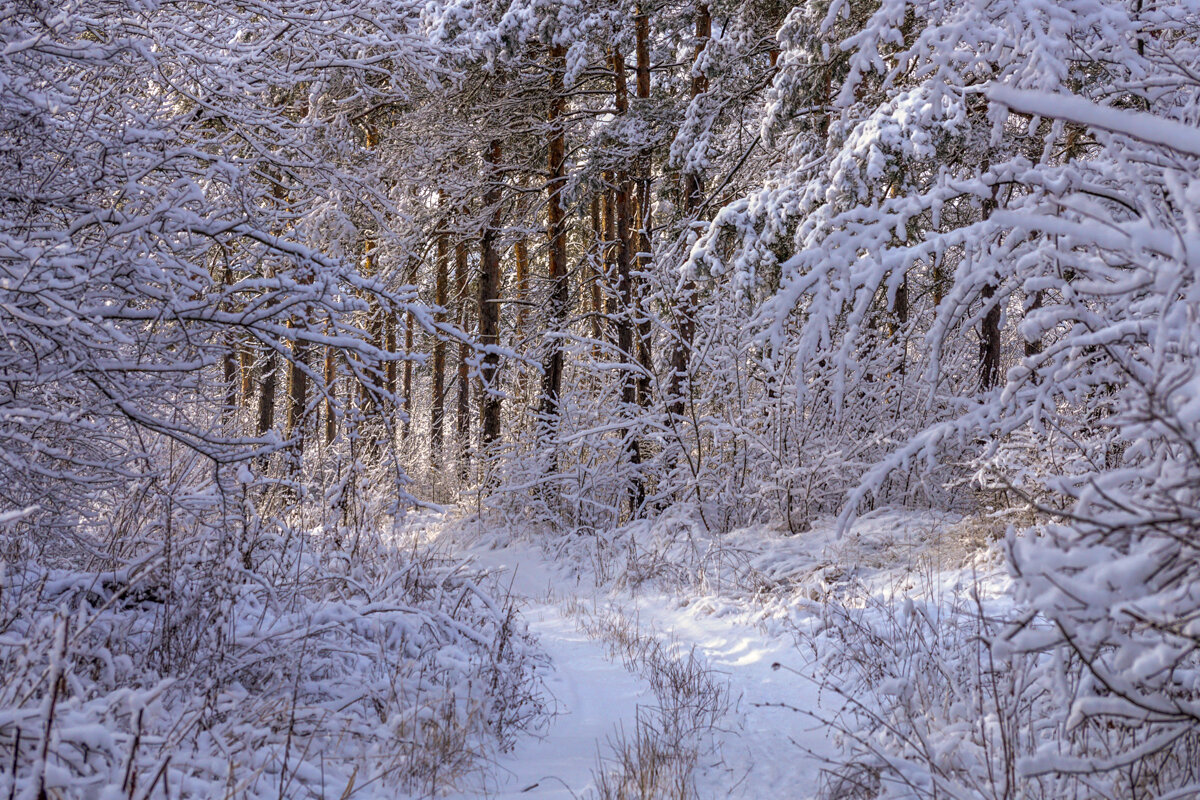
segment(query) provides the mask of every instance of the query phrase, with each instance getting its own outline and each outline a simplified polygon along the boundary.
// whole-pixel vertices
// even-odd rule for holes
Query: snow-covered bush
[[[725,486],[723,506],[749,496],[752,514],[791,506],[798,481],[807,481],[816,511],[842,509],[844,523],[876,502],[955,502],[947,489],[972,482],[1045,523],[1016,535],[1010,550],[1020,608],[995,619],[960,609],[938,625],[897,621],[889,634],[865,625],[860,632],[873,664],[905,663],[905,671],[939,669],[954,686],[878,700],[875,724],[900,719],[873,744],[884,792],[972,797],[1063,793],[1089,797],[1186,796],[1197,791],[1194,758],[1198,728],[1197,565],[1200,419],[1196,415],[1198,288],[1200,82],[1191,67],[1200,55],[1197,4],[886,1],[879,4],[815,3],[796,9],[781,32],[781,68],[764,131],[789,150],[759,191],[722,207],[693,247],[688,270],[715,296],[691,364],[703,387],[701,411],[714,410],[704,492]],[[1002,740],[985,731],[958,750],[938,736],[995,716]]]
[[[88,572],[46,568],[30,561],[6,564],[0,577],[0,745],[6,756],[0,793],[25,797],[257,797],[433,795],[463,779],[487,755],[544,719],[533,669],[539,658],[514,610],[447,563],[409,553],[364,534],[353,552],[332,548],[328,537],[280,530],[287,542],[271,549],[270,561],[244,570],[238,557],[217,575],[185,551],[172,562],[158,554],[117,570]]]
[[[1200,722],[1200,596],[1200,419],[1196,400],[1200,377],[1200,277],[1195,266],[1200,262],[1200,146],[1193,128],[1200,86],[1189,79],[1190,102],[1172,107],[1169,118],[1060,96],[996,90],[992,98],[1016,111],[1055,117],[1091,129],[1103,148],[1095,161],[1044,191],[1038,206],[1012,217],[1015,238],[1039,229],[1057,239],[1054,261],[1062,288],[1062,301],[1028,316],[1031,330],[1059,332],[1042,353],[1011,374],[1002,405],[1012,421],[1071,442],[1064,466],[1041,481],[1050,522],[1011,543],[1011,561],[1035,629],[1012,632],[1011,647],[1064,651],[1078,664],[1079,683],[1056,698],[1069,713],[1068,724],[1137,732],[1146,741],[1087,760],[1086,769],[1113,775],[1156,769],[1171,775],[1172,765],[1147,766],[1171,752],[1193,765]],[[1081,763],[1041,757],[1030,769],[1081,770]],[[1200,791],[1200,775],[1183,770],[1190,792]],[[1167,780],[1163,787],[1181,793],[1183,787]],[[1044,617],[1052,630],[1036,630]]]
[[[370,14],[323,0],[277,8],[123,0],[5,3],[0,13],[0,512],[0,795],[25,798],[264,797],[423,794],[438,792],[540,715],[531,648],[511,609],[450,568],[380,539],[407,494],[390,439],[398,347],[387,326],[400,315],[445,335],[401,278],[372,274],[374,261],[403,254],[404,242],[382,223],[397,210],[378,186],[375,160],[351,121],[362,109],[394,102],[414,83],[436,80],[430,43],[416,32],[416,10],[383,3]]]
[[[821,655],[826,677],[824,689],[840,699],[841,712],[823,720],[842,737],[843,753],[828,768],[820,796],[834,800],[857,798],[954,798],[958,800],[1013,798],[1150,798],[1191,796],[1200,778],[1194,757],[1200,738],[1195,727],[1100,713],[1070,713],[1074,702],[1094,703],[1108,692],[1091,677],[1090,655],[1065,648],[1013,647],[1013,629],[1019,625],[1027,636],[1053,636],[1053,626],[1014,607],[1007,595],[974,583],[970,573],[960,572],[961,585],[949,591],[926,582],[904,596],[878,594],[862,586],[843,586],[823,609],[823,621],[809,642]]]

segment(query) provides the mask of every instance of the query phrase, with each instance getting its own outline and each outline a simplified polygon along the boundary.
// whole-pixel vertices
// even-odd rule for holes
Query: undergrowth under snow
[[[316,535],[296,538],[274,569],[245,570],[233,562],[169,564],[160,559],[114,572],[65,571],[26,561],[8,565],[0,575],[0,750],[12,760],[0,769],[0,796],[26,798],[262,798],[431,796],[462,780],[480,766],[480,758],[510,745],[517,734],[544,721],[534,667],[541,657],[511,604],[491,596],[454,565],[419,552],[403,552],[381,541],[360,542],[355,554],[332,551]]]
[[[698,651],[728,679],[742,710],[715,725],[733,730],[717,768],[696,772],[697,790],[679,797],[779,795],[829,800],[946,798],[980,800],[1003,798],[1183,798],[1196,785],[1195,734],[1186,725],[1149,727],[1136,720],[1087,720],[1077,709],[1105,693],[1071,655],[1057,648],[1029,646],[1030,638],[1051,624],[1025,605],[1005,554],[1037,533],[1035,528],[1019,536],[994,520],[928,512],[884,511],[866,516],[840,536],[832,520],[797,536],[760,526],[714,535],[684,509],[676,507],[652,522],[634,522],[616,531],[540,538],[558,575],[553,589],[591,599],[591,615],[637,629],[624,638],[655,636]],[[490,547],[512,548],[527,532],[485,534]],[[737,760],[745,761],[738,783],[729,783]]]

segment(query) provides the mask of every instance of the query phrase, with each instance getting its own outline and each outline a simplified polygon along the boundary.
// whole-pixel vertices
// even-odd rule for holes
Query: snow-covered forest
[[[460,798],[930,800],[1186,800],[1200,797],[1200,0],[246,0],[0,0],[0,800]]]

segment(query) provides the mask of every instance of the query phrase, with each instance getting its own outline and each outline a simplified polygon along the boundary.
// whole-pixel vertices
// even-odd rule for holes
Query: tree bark
[[[456,414],[456,431],[458,439],[458,456],[460,481],[465,482],[469,475],[471,453],[470,438],[470,409],[469,360],[472,348],[465,342],[460,342],[458,350]],[[461,330],[467,331],[470,319],[469,289],[471,280],[466,243],[460,240],[455,244],[455,292],[458,299],[458,324]]]
[[[529,284],[529,258],[526,240],[522,237],[515,242],[514,253],[516,268],[516,291],[519,302],[516,317],[516,328],[518,333],[524,333],[528,318]]]
[[[993,304],[988,310],[982,323],[980,335],[980,390],[987,391],[998,385],[1000,380],[1001,334],[1000,330],[1001,312],[999,304]],[[986,302],[993,298],[996,290],[995,285],[987,284],[980,293]]]
[[[411,312],[405,312],[404,351],[406,356],[403,366],[403,374],[401,387],[403,396],[401,402],[404,415],[402,434],[406,439],[411,435],[413,404],[413,362],[406,357],[413,351],[414,320]],[[397,337],[398,317],[390,316],[388,327],[388,351],[394,353],[398,344]],[[394,394],[396,385],[396,366],[394,361],[390,361],[388,373],[388,390]]]
[[[550,86],[548,161],[549,178],[546,183],[547,200],[548,277],[551,284],[551,294],[549,300],[549,330],[552,334],[561,332],[564,326],[568,305],[568,292],[566,262],[565,216],[561,194],[565,184],[565,142],[561,119],[565,111],[563,76],[566,68],[564,47],[555,45],[550,48]],[[556,337],[550,340],[549,352],[544,367],[540,410],[545,437],[552,441],[558,420],[564,363],[563,343],[561,338]]]
[[[479,340],[482,345],[494,347],[499,345],[500,286],[500,254],[496,243],[499,237],[501,185],[498,168],[501,152],[501,143],[498,139],[491,142],[483,160],[488,179],[488,187],[484,196],[484,205],[489,218],[481,238],[481,277],[479,289]],[[479,372],[481,399],[480,433],[481,449],[485,450],[500,436],[502,397],[496,378],[499,366],[499,354],[489,351],[482,356]]]
[[[228,419],[236,419],[239,403],[239,392],[238,355],[239,347],[236,335],[232,331],[225,334],[225,352],[222,359],[223,365],[223,377],[226,389],[225,406],[225,413]],[[222,272],[222,282],[227,290],[234,285],[234,276],[231,268],[227,263]]]
[[[516,267],[516,294],[518,302],[513,339],[523,338],[526,334],[529,312],[528,308],[529,296],[529,258],[526,240],[523,236],[514,244],[514,255]],[[529,375],[525,367],[518,370],[516,390],[521,407],[526,407],[529,401],[530,385]]]
[[[644,275],[648,270],[651,258],[651,243],[650,232],[652,228],[651,196],[652,182],[652,153],[648,147],[639,152],[636,164],[637,224],[638,231],[636,264],[639,275]],[[638,333],[638,358],[642,371],[637,381],[638,405],[643,408],[648,408],[650,400],[650,378],[653,368],[650,319],[643,306],[641,279],[634,280],[635,303],[638,313],[637,329]],[[635,18],[636,64],[636,96],[644,105],[650,96],[650,70],[649,17],[640,3]]]
[[[587,312],[590,323],[591,336],[595,343],[592,349],[593,358],[598,360],[601,356],[599,342],[602,334],[601,317],[603,311],[602,306],[601,285],[605,244],[601,210],[603,189],[592,196],[590,203],[590,217],[593,241],[589,256],[591,268],[588,282],[589,286]]]
[[[308,345],[302,342],[296,342],[293,346],[292,359],[289,363],[288,376],[288,400],[285,437],[290,439],[298,435],[303,437],[303,420],[307,405],[308,377],[305,370],[308,360]],[[302,450],[302,443],[298,443],[296,451]]]
[[[617,313],[617,302],[615,294],[611,289],[615,279],[616,232],[615,211],[615,193],[612,187],[613,174],[607,171],[602,174],[604,186],[602,202],[602,216],[603,238],[602,266],[605,286],[610,290],[606,292],[605,315],[611,321]],[[611,329],[605,334],[611,338]]]
[[[907,337],[906,329],[909,318],[910,307],[909,288],[909,277],[906,273],[896,293],[893,311],[896,321],[896,334],[899,338],[897,345],[899,352],[898,372],[902,375],[907,371]]]
[[[672,373],[670,383],[670,413],[676,416],[682,416],[685,407],[684,394],[691,390],[687,385],[688,363],[695,330],[695,285],[690,279],[684,282],[680,306],[677,310],[677,340],[672,356]],[[711,35],[711,18],[708,4],[700,4],[697,9],[695,28],[696,43],[694,52],[691,87],[691,96],[693,100],[707,90],[707,79],[699,70],[699,63]],[[689,221],[700,213],[700,208],[703,201],[703,185],[702,176],[696,172],[688,172],[683,177],[684,212]]]
[[[637,351],[634,339],[634,329],[636,316],[634,287],[631,272],[631,253],[635,239],[631,227],[631,197],[633,185],[627,172],[622,169],[616,173],[614,195],[615,200],[617,281],[617,291],[620,307],[616,320],[618,349],[625,364],[621,378],[621,401],[624,414],[632,416],[637,406]],[[640,473],[636,468],[641,462],[641,450],[638,438],[631,428],[625,428],[627,456],[635,472],[629,496],[631,516],[637,515],[644,501],[644,486]],[[616,113],[619,117],[628,113],[628,97],[625,60],[619,49],[614,47],[610,54],[610,62],[615,78],[614,95]]]
[[[441,465],[444,443],[444,407],[446,352],[446,341],[439,332],[434,338],[432,358],[430,436],[430,458],[431,472],[435,475]],[[436,249],[434,305],[441,309],[445,309],[447,305],[449,244],[443,221],[442,229],[437,232]],[[441,310],[434,313],[435,322],[443,324],[446,320],[446,312]]]
[[[999,385],[1001,374],[1001,331],[1000,327],[1002,312],[1000,304],[991,304],[981,324],[980,337],[979,385],[981,391],[987,391]],[[998,206],[997,198],[999,186],[993,188],[992,197],[983,201],[982,212],[982,219],[987,220]],[[986,305],[993,299],[998,286],[989,282],[982,290],[981,295]]]
[[[268,351],[262,373],[262,384],[259,399],[257,433],[261,436],[273,428],[277,381],[277,354],[273,349]]]
[[[336,383],[336,350],[332,347],[326,346],[324,354],[324,372],[323,376],[325,385],[326,399],[324,404],[325,418],[325,426],[324,435],[326,444],[331,444],[337,434],[337,421],[335,413]]]
[[[254,356],[252,348],[244,341],[239,348],[238,357],[241,382],[240,393],[240,400],[243,407],[249,407],[253,393]]]

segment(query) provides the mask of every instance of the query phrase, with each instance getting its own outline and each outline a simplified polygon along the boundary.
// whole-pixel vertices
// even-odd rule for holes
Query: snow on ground
[[[715,752],[702,762],[698,785],[700,797],[761,798],[775,797],[802,798],[814,796],[818,781],[822,755],[832,755],[830,733],[804,712],[830,713],[837,699],[821,696],[815,678],[815,659],[798,648],[791,632],[778,620],[761,620],[761,610],[751,602],[711,596],[687,600],[666,593],[656,592],[609,600],[612,612],[636,616],[643,631],[650,631],[681,648],[698,650],[714,670],[725,677],[736,706],[716,738]]]
[[[527,545],[513,544],[504,549],[470,548],[475,565],[495,574],[522,602],[522,614],[551,660],[551,671],[543,679],[558,713],[544,738],[526,738],[511,752],[500,757],[484,785],[467,787],[461,798],[478,797],[481,791],[498,800],[509,798],[583,798],[594,788],[592,775],[601,748],[618,728],[633,729],[638,706],[654,700],[649,686],[608,656],[605,646],[583,634],[557,601],[561,594],[551,590],[556,574],[543,553]]]
[[[636,620],[640,635],[653,635],[668,646],[697,652],[727,683],[733,706],[698,765],[697,787],[702,798],[811,798],[817,794],[823,758],[836,755],[834,733],[816,719],[833,717],[841,706],[835,694],[819,689],[818,654],[798,641],[797,632],[811,629],[818,619],[820,593],[851,578],[872,591],[900,597],[920,585],[938,592],[975,568],[964,563],[964,555],[976,545],[957,519],[943,515],[900,513],[869,517],[840,539],[826,526],[796,538],[761,528],[735,532],[722,541],[742,567],[766,590],[755,593],[739,589],[708,592],[654,581],[616,580],[598,588],[585,558],[548,554],[543,548],[506,534],[480,534],[450,522],[429,526],[430,538],[489,573],[523,599],[523,614],[552,661],[551,673],[543,677],[559,712],[542,739],[528,739],[498,759],[485,787],[473,787],[461,797],[585,798],[594,790],[593,772],[618,730],[633,731],[639,705],[652,705],[656,699],[644,679],[632,675],[602,642],[585,636],[568,606]],[[642,540],[636,547],[644,553],[649,543]],[[660,553],[671,550],[658,541]]]

